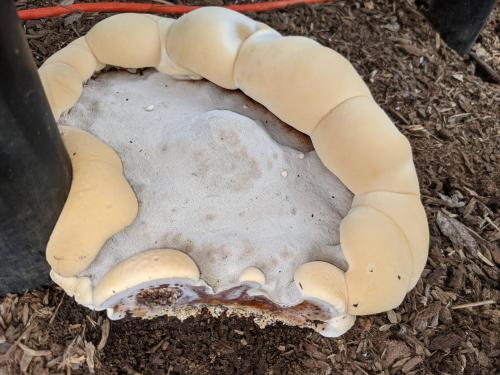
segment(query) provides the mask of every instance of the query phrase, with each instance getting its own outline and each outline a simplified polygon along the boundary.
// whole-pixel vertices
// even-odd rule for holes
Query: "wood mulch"
[[[130,319],[110,323],[105,315],[78,306],[55,287],[18,296],[10,295],[0,301],[0,374],[195,374],[498,374],[500,355],[499,265],[500,261],[500,89],[469,55],[462,58],[449,49],[431,28],[424,16],[426,1],[364,0],[295,8],[252,15],[285,34],[305,35],[337,50],[353,63],[370,87],[375,97],[412,144],[431,233],[430,257],[421,280],[397,310],[373,316],[359,317],[354,328],[339,339],[326,339],[311,331],[277,325],[261,330],[249,319],[203,316],[180,321],[164,317],[146,321]],[[107,15],[76,14],[65,17],[24,23],[37,64],[78,36]],[[475,54],[498,72],[500,68],[500,9],[498,5],[474,48]],[[19,8],[57,3],[49,0],[17,1]],[[183,4],[223,4],[223,0],[182,0]]]

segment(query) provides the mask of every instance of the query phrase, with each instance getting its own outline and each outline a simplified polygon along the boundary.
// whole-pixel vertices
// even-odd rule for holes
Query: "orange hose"
[[[200,7],[200,6],[166,5],[140,3],[106,2],[100,3],[81,3],[64,6],[45,7],[22,10],[18,10],[18,15],[21,20],[31,20],[66,15],[71,13],[86,12],[111,12],[115,13],[122,12],[150,13],[169,14],[184,14]],[[302,4],[316,4],[326,2],[330,0],[280,0],[268,2],[230,5],[224,7],[243,13],[248,12],[257,12],[281,9],[291,5]]]

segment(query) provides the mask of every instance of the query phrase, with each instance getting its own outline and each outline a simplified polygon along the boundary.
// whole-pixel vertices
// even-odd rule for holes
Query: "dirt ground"
[[[462,58],[449,49],[431,28],[424,16],[427,2],[407,0],[338,1],[329,4],[294,8],[252,15],[283,33],[305,35],[339,51],[353,63],[370,87],[375,97],[412,144],[431,233],[430,256],[422,278],[398,309],[383,314],[358,318],[354,328],[339,339],[326,339],[311,331],[277,325],[261,330],[249,319],[204,316],[182,322],[172,318],[162,318],[146,321],[132,319],[110,322],[103,313],[92,312],[77,305],[55,287],[46,290],[29,292],[22,296],[10,295],[0,301],[0,374],[179,374],[496,374],[500,366],[500,312],[499,308],[500,220],[500,88],[467,56]],[[105,15],[79,14],[61,18],[25,22],[26,33],[37,63],[85,32]],[[500,9],[498,5],[474,47],[476,55],[500,72]],[[57,1],[17,1],[19,8],[52,4]],[[223,0],[196,1],[180,0],[185,3],[222,5]],[[480,306],[466,307],[475,301]]]

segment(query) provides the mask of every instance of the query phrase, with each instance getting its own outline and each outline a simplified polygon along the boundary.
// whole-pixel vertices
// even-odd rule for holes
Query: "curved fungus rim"
[[[424,267],[427,257],[429,236],[426,216],[421,202],[417,176],[409,143],[374,100],[368,88],[351,64],[338,53],[308,38],[295,36],[284,37],[266,25],[224,8],[204,7],[184,15],[176,20],[145,14],[118,14],[99,22],[85,35],[54,54],[40,67],[39,74],[53,113],[56,120],[77,102],[82,92],[82,83],[107,64],[126,68],[153,68],[179,79],[206,79],[224,88],[237,89],[264,106],[281,120],[311,137],[319,159],[355,194],[351,210],[342,221],[340,229],[341,246],[350,266],[345,272],[330,264],[311,262],[304,264],[296,271],[295,281],[304,299],[319,299],[336,307],[343,315],[331,320],[331,328],[322,333],[334,336],[344,333],[355,322],[352,316],[377,313],[397,307],[408,291],[414,287]],[[50,255],[59,251],[53,240],[65,235],[65,218],[76,203],[71,194],[79,189],[80,169],[74,168],[75,173],[69,197],[54,230],[47,251],[48,260],[52,267],[53,278],[71,295],[79,295],[84,304],[95,306],[97,285],[92,292],[86,280],[78,282],[76,274],[95,258],[100,249],[96,243],[80,267],[64,267]],[[134,197],[128,197],[130,204],[127,220],[117,224],[100,238],[105,241],[134,220]],[[117,156],[101,142],[104,163]],[[118,274],[126,260],[108,272]],[[128,282],[114,284],[115,288],[127,288]],[[171,270],[165,273],[171,277],[182,277]],[[113,173],[122,173],[120,162]],[[391,272],[384,269],[389,262],[391,266]],[[194,280],[196,271],[192,267],[191,273]]]

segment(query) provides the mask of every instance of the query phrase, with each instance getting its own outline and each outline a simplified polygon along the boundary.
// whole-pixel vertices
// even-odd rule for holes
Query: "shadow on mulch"
[[[285,34],[305,35],[340,52],[353,63],[370,87],[376,99],[411,142],[431,231],[430,257],[421,280],[399,308],[384,314],[359,318],[354,328],[340,339],[326,339],[311,331],[278,325],[261,330],[249,319],[203,316],[182,321],[164,317],[146,321],[129,319],[110,323],[103,313],[91,312],[77,305],[55,289],[4,298],[0,306],[0,374],[19,374],[22,369],[32,374],[67,373],[130,374],[445,374],[495,374],[500,366],[500,313],[494,301],[499,301],[500,180],[499,139],[500,87],[477,78],[475,62],[467,58],[461,58],[445,46],[412,1],[363,1],[339,1],[334,4],[303,7],[251,15]],[[26,22],[26,31],[37,63],[85,32],[105,15],[80,14],[61,18]],[[500,10],[498,6],[473,50],[498,71],[500,67],[500,42],[496,31],[499,27]],[[30,6],[49,4],[53,1],[29,1]],[[220,5],[223,0],[195,1]],[[470,302],[480,302],[478,307],[466,307]]]

